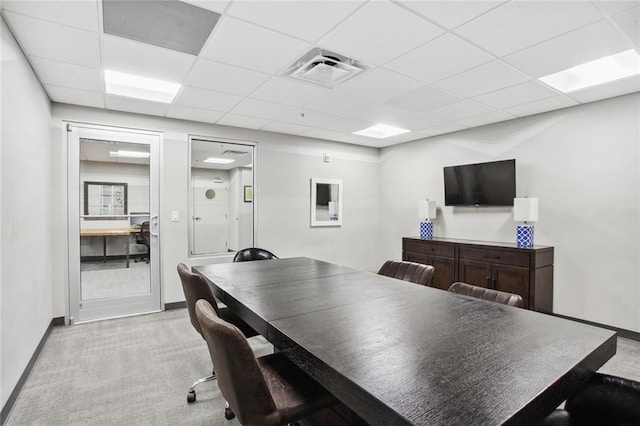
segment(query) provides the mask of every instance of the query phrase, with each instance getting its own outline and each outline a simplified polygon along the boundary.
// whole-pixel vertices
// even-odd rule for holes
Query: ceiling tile
[[[475,101],[469,100],[464,100],[459,102],[433,110],[433,115],[445,122],[454,121],[492,111],[492,109]]]
[[[103,65],[106,69],[158,79],[181,83],[184,79],[195,60],[195,56],[172,50],[109,35],[103,35]]]
[[[110,95],[106,95],[105,98],[106,108],[112,110],[123,111],[141,114],[145,114],[159,116],[164,116],[167,112],[171,104],[152,102],[136,99]]]
[[[103,89],[101,70],[96,68],[90,68],[42,58],[34,57],[28,59],[36,71],[40,80],[44,85],[48,85],[64,87],[96,92],[101,92]]]
[[[313,129],[300,135],[306,137],[343,142],[349,137],[342,133],[329,130],[321,129]]]
[[[498,122],[512,119],[517,118],[516,116],[502,111],[491,111],[489,112],[458,120],[457,123],[465,125],[469,127],[474,127],[481,126]]]
[[[5,15],[22,48],[27,55],[41,57],[96,68],[100,68],[100,47],[99,38],[97,33],[87,31],[28,17],[5,11]]]
[[[613,18],[618,25],[629,37],[635,45],[640,47],[640,4],[638,6],[632,9],[628,9],[613,16]]]
[[[289,105],[297,107],[303,106],[329,93],[329,89],[322,88],[303,83],[299,83],[287,78],[277,77],[270,80],[252,93],[251,97],[281,104]]]
[[[500,61],[494,61],[436,83],[434,86],[440,88],[468,97],[472,97],[492,91],[511,86],[529,80],[529,77],[517,71]]]
[[[361,0],[355,1],[334,1],[330,2],[322,1],[269,1],[257,2],[253,0],[235,0],[227,14],[237,17],[311,42],[315,41],[343,20],[365,2]]]
[[[311,127],[298,125],[294,124],[277,121],[269,124],[261,129],[262,130],[281,133],[298,135],[312,129]]]
[[[235,114],[266,119],[267,120],[277,120],[283,116],[295,110],[293,107],[251,98],[246,98],[240,102],[231,112]]]
[[[397,0],[402,4],[414,10],[423,16],[449,29],[454,28],[506,2],[505,0],[499,1],[435,1],[413,0]]]
[[[640,92],[640,76],[636,76],[596,86],[568,93],[568,96],[582,103],[589,102],[637,92]]]
[[[217,124],[236,127],[244,128],[259,129],[270,123],[270,121],[263,119],[233,114],[226,114],[222,119],[218,120]]]
[[[394,121],[402,128],[408,129],[414,131],[419,130],[433,126],[441,123],[444,121],[436,116],[435,116],[433,112],[424,112],[420,113],[409,114],[405,116],[398,118]]]
[[[359,111],[349,116],[349,118],[365,122],[369,126],[379,123],[393,125],[396,120],[409,114],[410,111],[389,105],[381,104],[375,104],[369,107],[366,107]]]
[[[531,76],[536,78],[567,69],[580,64],[628,49],[619,33],[606,21],[602,20],[579,29],[505,57],[503,60]]]
[[[556,96],[557,92],[540,83],[534,81],[530,81],[525,83],[520,84],[475,97],[474,100],[485,104],[497,109],[502,109],[518,105]]]
[[[453,123],[448,123],[442,124],[425,129],[416,133],[424,137],[429,137],[437,135],[446,134],[469,128],[466,125],[456,122]]]
[[[388,70],[381,68],[375,68],[367,71],[346,82],[337,88],[340,92],[351,94],[359,97],[376,101],[381,101],[420,87],[422,83],[418,81]]]
[[[185,83],[185,85],[244,96],[249,94],[271,77],[269,75],[233,66],[201,59],[196,62]]]
[[[375,1],[369,3],[359,10],[325,37],[320,40],[318,44],[336,52],[373,65],[381,65],[436,37],[445,31],[401,7],[386,1]],[[388,36],[393,33],[393,37]]]
[[[351,118],[342,118],[322,125],[322,128],[334,131],[334,132],[350,134],[368,127],[370,124],[366,122],[359,120],[355,120]]]
[[[338,116],[316,111],[306,109],[300,112],[296,111],[288,114],[281,118],[279,121],[285,122],[311,127],[321,126],[332,121],[334,121],[339,118]]]
[[[98,2],[94,1],[51,1],[43,0],[39,1],[29,0],[4,0],[1,5],[3,9],[18,13],[24,15],[67,26],[95,32],[99,32]]]
[[[429,42],[389,63],[384,67],[427,83],[431,83],[472,68],[495,59],[496,58],[451,34],[447,34]]]
[[[472,40],[477,45],[498,56],[503,56],[567,32],[600,19],[601,15],[590,2],[578,1],[514,1],[494,9],[464,25],[454,31],[468,40]]]
[[[288,36],[235,19],[227,17],[222,19],[214,33],[209,44],[200,55],[204,58],[242,67],[269,74],[274,74],[289,66],[296,60],[309,48],[310,44]]]
[[[187,107],[176,105],[172,105],[166,115],[167,117],[186,120],[209,123],[215,123],[224,116],[225,113],[208,110]]]
[[[199,7],[210,10],[220,13],[224,12],[231,0],[181,0],[181,1],[192,4]]]
[[[429,86],[425,86],[418,89],[406,93],[387,100],[384,104],[388,104],[411,111],[423,111],[454,103],[462,99],[461,97]]]
[[[305,105],[305,108],[323,112],[339,116],[351,114],[364,107],[372,104],[372,101],[334,91],[332,91],[324,96]]]
[[[224,112],[229,111],[243,99],[238,96],[224,93],[189,87],[184,87],[182,92],[174,103],[178,105],[187,106],[195,108]]]
[[[521,117],[568,107],[577,105],[579,103],[563,95],[557,95],[557,96],[528,103],[505,109],[505,111],[514,115]]]
[[[102,93],[55,86],[45,85],[45,89],[51,100],[55,102],[99,108],[104,108],[104,101]]]
[[[606,0],[596,2],[605,10],[612,15],[624,10],[634,7],[638,5],[638,0],[627,1],[623,1]]]

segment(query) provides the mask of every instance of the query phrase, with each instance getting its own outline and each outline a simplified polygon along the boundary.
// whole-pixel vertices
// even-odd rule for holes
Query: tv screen
[[[445,206],[512,206],[516,194],[515,159],[473,164],[444,167]]]

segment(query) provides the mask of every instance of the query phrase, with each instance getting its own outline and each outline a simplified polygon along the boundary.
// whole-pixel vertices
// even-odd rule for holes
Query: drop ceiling
[[[221,15],[197,56],[104,33],[102,1],[98,0],[6,1],[2,1],[3,15],[51,100],[56,102],[269,131],[377,147],[391,145],[640,91],[640,78],[634,77],[563,95],[536,79],[591,60],[630,49],[640,50],[640,1],[561,1],[295,0],[282,1],[192,0],[187,3]],[[338,86],[329,88],[295,80],[284,74],[305,53],[316,48],[327,49],[366,65],[366,70]],[[180,83],[184,86],[170,105],[105,94],[104,72],[105,68]],[[351,134],[378,123],[409,129],[409,133],[382,140]]]

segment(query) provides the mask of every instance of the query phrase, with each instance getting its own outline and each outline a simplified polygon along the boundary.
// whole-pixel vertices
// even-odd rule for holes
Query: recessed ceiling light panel
[[[317,48],[304,55],[291,67],[287,70],[286,74],[293,78],[310,83],[317,84],[327,87],[333,87],[357,75],[366,69],[364,65],[338,54]]]
[[[125,158],[148,158],[150,157],[150,153],[146,152],[132,151],[121,150],[117,151],[110,151],[110,157]]]
[[[560,72],[549,75],[539,78],[540,81],[562,92],[566,93],[638,75],[640,75],[640,56],[635,50],[631,49],[623,52],[579,65]]]
[[[182,85],[176,83],[129,74],[109,70],[105,70],[106,93],[121,96],[163,103],[171,103]]]
[[[388,125],[382,124],[376,124],[376,125],[363,129],[359,131],[353,132],[353,134],[381,139],[402,134],[410,132],[410,130],[400,128]]]
[[[219,164],[229,164],[234,162],[235,161],[234,159],[224,158],[210,157],[206,159],[202,162],[208,163]]]

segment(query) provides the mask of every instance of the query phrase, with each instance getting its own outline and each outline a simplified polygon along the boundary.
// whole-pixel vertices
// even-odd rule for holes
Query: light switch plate
[[[171,221],[174,222],[178,222],[179,220],[179,211],[172,211],[171,214]]]

